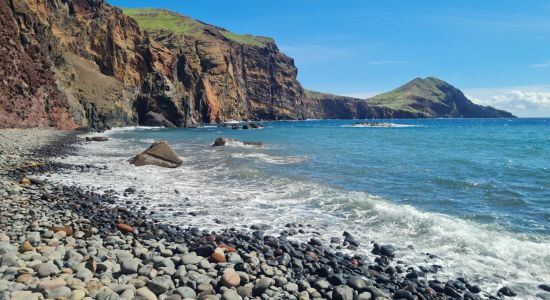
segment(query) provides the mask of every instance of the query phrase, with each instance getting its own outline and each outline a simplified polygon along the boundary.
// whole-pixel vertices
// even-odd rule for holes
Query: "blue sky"
[[[109,0],[111,4],[124,7],[154,7],[170,9],[206,22],[227,28],[232,31],[273,37],[282,51],[294,58],[299,70],[299,78],[305,88],[326,92],[364,97],[390,90],[416,77],[436,76],[460,88],[475,102],[509,110],[520,116],[550,116],[550,0],[513,1],[509,0],[429,0],[416,1],[402,0],[369,1],[365,0],[331,1],[313,0],[243,0],[237,1],[177,0]]]

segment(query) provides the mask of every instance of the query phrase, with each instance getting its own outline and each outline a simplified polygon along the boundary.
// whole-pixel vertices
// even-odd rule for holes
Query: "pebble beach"
[[[286,224],[288,230],[277,236],[266,235],[260,227],[245,232],[231,227],[215,232],[182,225],[168,225],[158,221],[143,207],[136,211],[117,205],[109,193],[97,194],[82,187],[54,185],[38,178],[69,167],[86,173],[94,165],[65,165],[52,162],[50,158],[63,155],[70,150],[72,144],[86,142],[74,132],[66,132],[43,130],[1,130],[0,138],[0,299],[275,299],[334,299],[338,300],[427,299],[496,299],[515,296],[515,291],[503,286],[496,295],[487,294],[466,278],[438,281],[437,272],[443,267],[436,265],[408,266],[396,259],[394,246],[374,243],[372,253],[365,255],[352,251],[361,243],[371,242],[357,240],[347,232],[333,239],[332,243],[342,245],[337,250],[312,236],[308,241],[293,240],[287,233],[300,230],[305,224]]]

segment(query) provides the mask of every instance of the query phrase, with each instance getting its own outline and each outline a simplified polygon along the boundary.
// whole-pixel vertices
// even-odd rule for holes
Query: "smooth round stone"
[[[264,263],[260,265],[260,268],[263,274],[269,277],[270,277],[274,276],[275,272],[274,273],[273,267],[270,266]]]
[[[43,299],[43,298],[42,294],[37,293],[33,293],[30,291],[14,291],[9,299],[14,300],[39,300]]]
[[[21,283],[27,285],[33,281],[34,279],[33,275],[31,274],[21,274],[16,278],[16,282],[19,283]]]
[[[71,295],[72,294],[71,289],[65,286],[61,286],[54,289],[48,290],[46,290],[46,296],[49,298],[55,299],[58,298],[69,298]]]
[[[182,298],[187,299],[195,299],[197,295],[195,291],[192,288],[188,287],[180,287],[176,289],[176,291]]]
[[[342,285],[336,287],[333,291],[333,295],[332,299],[337,300],[353,300],[354,296],[354,294],[353,289],[348,286]]]
[[[142,287],[142,288],[137,289],[136,293],[137,295],[142,297],[147,300],[158,300],[157,296],[150,290],[146,287]]]
[[[222,300],[241,300],[243,299],[236,291],[232,289],[228,289],[228,290],[224,292],[222,296]]]
[[[239,254],[235,252],[232,252],[228,254],[228,261],[232,263],[239,263],[243,262],[242,258]]]
[[[235,269],[226,269],[221,279],[222,280],[222,284],[228,287],[236,287],[240,285],[241,278],[240,277],[234,270]]]
[[[286,291],[291,293],[299,291],[298,290],[298,285],[292,282],[287,283],[284,287],[284,288]]]
[[[207,261],[209,260],[203,259],[199,262],[199,265],[198,263],[199,268],[207,270],[211,267],[209,262]]]
[[[60,273],[60,271],[58,267],[52,263],[42,263],[38,268],[38,275],[41,277],[46,277]]]
[[[71,295],[70,300],[80,300],[85,298],[86,296],[86,294],[84,290],[78,289],[77,290],[73,290]]]
[[[166,292],[170,289],[171,285],[173,285],[170,279],[162,277],[156,277],[151,281],[147,283],[147,288],[151,291],[156,295],[158,295],[162,294]]]
[[[329,289],[330,285],[330,284],[327,280],[323,279],[319,279],[313,283],[313,287],[317,288],[315,289],[320,289],[325,290]]]
[[[181,261],[184,265],[188,265],[188,264],[192,265],[196,265],[197,264],[202,260],[203,260],[203,257],[197,256],[198,255],[194,252],[192,252],[182,256]]]
[[[357,300],[370,300],[372,299],[372,295],[368,292],[363,292],[358,295]]]
[[[75,276],[77,278],[85,282],[93,278],[93,273],[89,270],[85,268],[79,269]]]
[[[262,278],[254,285],[253,292],[254,295],[260,295],[264,293],[274,282],[273,279],[267,277],[263,277],[265,278]]]
[[[139,265],[137,260],[133,258],[125,258],[120,261],[121,271],[124,274],[133,274],[137,273]]]
[[[135,297],[135,291],[131,289],[126,289],[120,296],[120,298],[124,299],[128,299],[128,300],[136,298]]]
[[[37,284],[38,287],[45,289],[54,289],[58,287],[65,286],[67,285],[66,281],[64,279],[60,278],[55,278],[57,279],[47,280],[40,280]]]
[[[369,285],[367,281],[363,278],[359,276],[355,276],[347,280],[347,285],[358,291],[362,291],[368,287]]]

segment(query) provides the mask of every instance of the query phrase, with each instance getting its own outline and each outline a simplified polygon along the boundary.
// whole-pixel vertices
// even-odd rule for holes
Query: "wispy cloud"
[[[533,64],[530,65],[531,68],[546,68],[550,67],[550,62],[546,61],[548,62]]]
[[[497,88],[478,89],[466,90],[466,94],[471,100],[479,104],[492,106],[497,108],[506,110],[511,112],[518,116],[525,117],[546,117],[550,116],[550,86],[527,86],[523,87]]]

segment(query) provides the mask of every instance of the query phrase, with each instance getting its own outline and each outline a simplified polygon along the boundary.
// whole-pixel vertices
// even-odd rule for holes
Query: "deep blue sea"
[[[266,223],[272,231],[282,230],[286,224],[294,222],[312,225],[313,230],[305,235],[317,234],[325,240],[341,235],[344,229],[363,239],[364,251],[370,251],[370,242],[391,243],[400,250],[400,259],[412,264],[437,263],[426,259],[426,252],[440,256],[438,263],[446,267],[443,276],[465,276],[478,281],[487,289],[494,290],[505,284],[517,287],[525,298],[536,297],[538,283],[550,283],[550,119],[432,119],[428,120],[383,120],[396,125],[389,128],[353,127],[351,120],[267,122],[262,130],[235,130],[210,126],[194,129],[126,128],[112,130],[106,133],[111,141],[104,143],[85,144],[75,156],[63,160],[67,162],[91,162],[108,168],[95,174],[59,174],[55,179],[88,185],[101,190],[110,188],[121,191],[132,185],[147,194],[140,201],[153,209],[167,222],[186,224],[208,228],[238,227]],[[128,164],[127,160],[156,140],[167,140],[184,160],[183,167],[168,170],[151,167],[137,168]],[[263,147],[248,146],[235,141],[224,147],[210,147],[217,137],[265,143]],[[174,211],[185,211],[184,215],[175,217]],[[190,211],[197,212],[197,217],[187,216]]]

